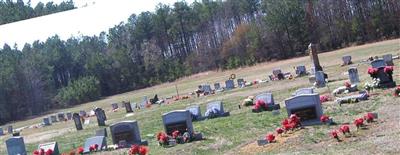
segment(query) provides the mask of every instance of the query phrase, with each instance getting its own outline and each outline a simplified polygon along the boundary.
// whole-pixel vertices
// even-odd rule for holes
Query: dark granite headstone
[[[350,82],[351,84],[355,84],[360,83],[358,72],[357,68],[355,67],[351,67],[351,69],[350,67],[348,71]]]
[[[65,118],[65,114],[63,113],[58,113],[58,115],[57,113],[58,118],[59,121],[63,121],[67,118]]]
[[[176,131],[180,131],[180,133],[188,132],[191,135],[195,134],[194,133],[191,114],[189,110],[176,110],[162,115],[163,125],[164,125],[165,133],[169,135],[172,135],[172,132]]]
[[[350,65],[352,63],[351,59],[352,61],[352,57],[348,55],[342,57],[343,63],[343,65]]]
[[[87,115],[86,111],[82,110],[79,112],[79,116],[84,117],[88,116]]]
[[[96,137],[92,137],[87,139],[86,140],[84,144],[84,149],[83,153],[89,153],[90,151],[89,147],[96,144],[98,145],[98,149],[97,151],[103,150],[107,149],[107,145],[106,138],[103,136],[94,136]]]
[[[105,126],[105,122],[107,118],[106,117],[105,111],[104,110],[100,108],[96,108],[95,110],[95,114],[97,118],[98,126]]]
[[[118,144],[122,141],[125,141],[127,145],[123,147],[131,147],[129,146],[133,144],[142,145],[148,145],[147,141],[142,141],[137,121],[123,121],[111,125],[110,127],[110,131],[113,142],[113,144]]]
[[[127,113],[132,113],[133,111],[133,109],[130,102],[124,102],[122,103],[126,106],[125,107]]]
[[[234,89],[235,88],[234,81],[232,80],[226,80],[225,83],[225,87],[227,90]]]
[[[325,87],[326,86],[325,75],[323,71],[318,71],[315,73],[316,83],[316,87],[321,88],[321,87]]]
[[[82,130],[83,129],[82,124],[81,117],[78,113],[74,113],[73,115],[73,119],[77,130]]]
[[[44,117],[46,118],[43,118],[43,123],[46,127],[47,126],[51,125],[50,119],[48,117]]]
[[[221,88],[220,83],[214,83],[214,89],[216,90],[220,90]]]
[[[245,87],[245,83],[244,79],[237,79],[238,87],[242,88]]]
[[[53,154],[51,155],[58,155],[60,154],[59,151],[57,142],[51,142],[49,143],[39,144],[38,149],[38,150],[43,149],[45,151],[49,150],[50,148],[53,152]]]
[[[68,120],[72,120],[72,114],[73,113],[70,112],[66,113],[66,115]]]
[[[27,155],[27,154],[25,146],[24,139],[21,137],[12,137],[5,141],[6,145],[6,149],[7,148],[8,155]]]

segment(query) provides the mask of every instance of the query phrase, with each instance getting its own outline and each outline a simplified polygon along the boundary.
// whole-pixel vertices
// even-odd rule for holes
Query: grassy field
[[[150,108],[135,111],[133,116],[126,117],[125,109],[121,109],[117,112],[111,112],[111,103],[124,101],[133,101],[140,102],[143,96],[153,97],[156,93],[162,98],[176,95],[175,84],[179,89],[179,93],[185,95],[194,90],[198,84],[219,82],[223,83],[233,73],[238,77],[250,81],[258,79],[266,79],[275,67],[286,71],[294,73],[293,66],[302,64],[310,67],[310,57],[301,57],[293,59],[275,62],[262,63],[255,66],[221,72],[213,71],[198,74],[180,79],[172,83],[167,83],[149,88],[108,97],[98,101],[88,103],[67,109],[59,110],[52,112],[77,112],[81,110],[88,110],[98,107],[105,109],[108,120],[107,125],[124,120],[138,120],[142,138],[149,141],[150,154],[276,154],[280,153],[319,154],[323,153],[330,154],[360,154],[364,153],[371,154],[393,154],[400,153],[398,146],[400,136],[399,109],[399,99],[389,96],[390,90],[376,90],[369,101],[340,106],[331,101],[323,104],[324,112],[333,117],[337,123],[351,123],[354,118],[362,116],[366,112],[374,111],[380,113],[380,119],[375,125],[371,125],[369,129],[356,132],[354,136],[343,142],[339,143],[332,140],[327,133],[338,126],[318,126],[308,127],[303,130],[293,133],[288,137],[280,137],[277,143],[262,147],[256,146],[254,142],[269,132],[273,132],[276,127],[280,126],[280,121],[287,116],[284,107],[279,116],[273,116],[270,112],[258,113],[252,113],[250,108],[238,109],[237,105],[245,98],[250,95],[255,95],[260,92],[271,91],[274,95],[275,101],[283,107],[285,99],[289,97],[292,92],[301,87],[310,87],[307,77],[297,78],[293,80],[289,80],[265,83],[199,98],[195,97],[164,105],[155,105]],[[163,130],[161,115],[172,110],[183,109],[190,105],[200,105],[203,114],[207,103],[214,100],[222,100],[226,110],[231,112],[231,116],[198,122],[194,122],[195,131],[202,132],[206,140],[180,145],[170,148],[159,147],[154,137],[146,136]],[[359,71],[360,79],[363,83],[371,79],[366,71],[370,64],[360,62],[370,56],[381,55],[389,53],[396,55],[400,54],[400,39],[347,48],[330,52],[319,54],[320,61],[325,71],[334,82],[330,82],[326,88],[316,89],[321,94],[325,94],[342,85],[348,79],[346,73],[349,66],[341,67],[341,56],[346,55],[351,55]],[[73,122],[57,123],[49,127],[25,129],[20,133],[24,138],[28,151],[32,152],[41,143],[57,141],[62,152],[67,152],[71,149],[83,145],[85,139],[94,135],[95,130],[99,129],[95,118],[91,118],[91,125],[85,125],[83,131],[76,131]],[[32,119],[12,123],[14,129],[41,123],[43,116]],[[5,141],[10,135],[0,137],[0,154],[6,154]],[[396,59],[394,77],[399,83],[399,73],[397,69],[400,64]],[[112,152],[103,152],[100,154],[126,154],[128,150],[119,150]],[[111,143],[111,136],[106,140]],[[7,125],[2,128],[6,130]]]

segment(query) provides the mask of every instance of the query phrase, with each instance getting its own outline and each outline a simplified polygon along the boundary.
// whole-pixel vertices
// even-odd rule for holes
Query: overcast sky
[[[6,43],[12,46],[16,43],[20,49],[26,43],[31,43],[36,40],[46,41],[44,40],[56,34],[60,36],[60,38],[65,40],[73,36],[86,35],[92,36],[98,34],[103,31],[109,31],[107,30],[123,21],[126,21],[130,15],[134,13],[138,14],[144,11],[154,11],[156,5],[160,3],[172,5],[174,2],[182,0],[74,0],[75,5],[79,7],[76,9],[63,12],[12,23],[3,25],[0,25],[0,49]],[[31,0],[32,8],[39,2],[45,3],[52,1],[58,4],[64,0]],[[186,0],[186,2],[190,3],[194,0]],[[89,4],[85,7],[81,7],[87,4]]]

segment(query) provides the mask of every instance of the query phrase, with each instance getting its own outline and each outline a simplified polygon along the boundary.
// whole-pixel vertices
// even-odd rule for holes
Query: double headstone
[[[23,137],[12,137],[5,141],[8,154],[9,155],[27,155],[27,154]]]
[[[111,125],[110,128],[113,144],[119,144],[119,145],[123,144],[123,147],[129,147],[133,144],[142,145],[146,145],[148,144],[147,141],[142,141],[137,121],[123,121]]]
[[[74,113],[73,116],[74,123],[77,130],[82,130],[83,129],[82,124],[81,117],[78,113]]]
[[[352,60],[351,62],[352,58],[352,57],[348,55],[346,55],[342,57],[343,63],[343,65],[348,65],[352,64]]]
[[[105,126],[105,122],[107,118],[106,117],[105,111],[104,110],[100,108],[96,108],[95,110],[95,114],[97,118],[98,126]]]
[[[193,120],[200,120],[202,119],[200,107],[199,105],[194,105],[196,106],[192,106],[185,109],[188,110],[189,110],[191,114]]]
[[[350,82],[351,84],[355,84],[360,83],[358,72],[357,68],[355,67],[351,67],[351,69],[350,67],[348,71]]]
[[[235,87],[234,81],[232,80],[226,80],[225,83],[225,88],[228,90],[236,88]]]
[[[96,151],[99,151],[107,149],[107,146],[106,137],[102,136],[94,136],[96,137],[92,137],[87,139],[86,140],[84,144],[84,149],[83,153],[85,154],[90,152],[90,147],[94,145],[97,145],[98,147]]]
[[[58,155],[60,154],[57,142],[51,142],[49,143],[39,144],[38,149],[39,150],[43,149],[44,151],[51,150],[54,152],[50,155]]]
[[[43,125],[47,126],[51,125],[50,119],[48,117],[44,117],[46,118],[43,118]]]
[[[383,60],[384,60],[387,66],[394,66],[393,59],[393,58],[392,54],[387,54],[383,56]]]
[[[323,114],[322,108],[321,106],[319,94],[306,94],[304,95],[299,95],[285,100],[285,103],[288,115],[289,116],[292,114],[296,114],[300,119],[302,125],[309,125],[320,124],[320,118]]]
[[[133,111],[133,110],[132,106],[130,102],[123,102],[124,106],[125,104],[126,113],[132,113]]]
[[[315,74],[316,83],[316,87],[321,88],[321,87],[325,87],[326,85],[325,77],[325,73],[322,71],[317,71]]]

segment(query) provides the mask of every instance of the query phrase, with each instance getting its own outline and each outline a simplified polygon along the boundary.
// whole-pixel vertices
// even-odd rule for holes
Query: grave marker
[[[300,118],[301,124],[307,126],[307,125],[311,125],[320,124],[320,118],[323,114],[323,113],[320,101],[319,94],[306,94],[304,95],[299,95],[285,100],[285,103],[288,115],[289,117],[291,114],[295,114]]]
[[[38,150],[43,149],[45,151],[49,150],[50,148],[53,152],[52,155],[58,155],[60,154],[59,151],[57,142],[48,142],[50,143],[39,144],[38,149]]]
[[[387,66],[394,66],[393,59],[393,58],[392,54],[387,54],[383,56],[383,60],[384,60]]]
[[[229,112],[225,112],[224,110],[223,103],[220,101],[214,101],[207,104],[207,109],[205,113],[205,117],[209,118],[213,118],[220,117],[229,116],[230,114]]]
[[[226,80],[225,83],[225,87],[227,90],[234,89],[235,88],[234,81],[232,80]]]
[[[21,137],[12,137],[5,141],[6,145],[6,149],[7,148],[8,155],[27,155],[27,154],[25,146],[24,139]]]
[[[216,90],[220,90],[221,88],[220,83],[214,83],[214,89]]]
[[[237,79],[238,87],[243,88],[245,87],[245,83],[244,79]]]
[[[126,113],[132,113],[133,111],[132,106],[130,102],[125,102],[124,100],[123,104],[125,105]]]
[[[74,113],[73,115],[73,119],[77,130],[82,130],[83,129],[81,120],[81,116],[77,113]]]
[[[58,122],[56,115],[51,115],[50,117],[51,119],[52,124],[53,123]]]
[[[296,68],[296,72],[297,76],[302,76],[307,75],[306,67],[303,65],[298,66]]]
[[[189,110],[191,114],[193,120],[200,120],[202,119],[200,107],[199,105],[197,105],[189,107],[185,110]]]
[[[355,67],[351,67],[351,69],[350,67],[348,71],[350,82],[351,84],[355,84],[360,83],[358,72],[358,69]]]
[[[7,132],[8,130],[8,134],[12,134],[13,132],[13,126],[11,125],[9,125],[7,129],[8,129]]]
[[[65,119],[65,115],[62,111],[62,113],[59,113],[57,114],[59,122],[60,121],[64,121]]]
[[[79,116],[84,117],[88,116],[87,115],[86,111],[82,110],[79,112]]]
[[[207,95],[212,93],[212,90],[210,85],[204,84],[205,85],[201,85],[201,89],[203,92],[203,93]]]
[[[51,125],[50,119],[48,117],[44,117],[46,118],[43,118],[43,123],[46,127],[47,126]]]
[[[352,64],[352,60],[351,62],[352,58],[352,57],[348,55],[346,55],[342,57],[343,65],[348,65]]]
[[[118,107],[118,103],[112,103],[112,110],[116,110],[120,107]]]
[[[325,75],[323,71],[317,71],[315,75],[316,81],[316,87],[321,88],[321,87],[325,87],[326,86]]]
[[[66,112],[67,118],[68,120],[72,120],[72,114],[73,113],[69,112],[67,114]]]
[[[163,122],[164,126],[165,132],[167,135],[172,135],[172,132],[177,131],[181,132],[179,133],[183,133],[187,132],[190,135],[194,135],[193,139],[195,140],[199,140],[203,139],[202,134],[200,133],[195,134],[192,122],[191,114],[190,111],[186,110],[176,110],[168,113],[163,114],[162,117]]]
[[[386,66],[386,64],[384,60],[376,60],[371,62],[371,66],[376,69],[377,69],[377,73],[375,75],[374,73],[374,78],[378,78],[379,80],[379,87],[386,88],[391,88],[396,86],[396,82],[393,81],[393,75],[392,77],[393,71],[386,73],[385,70],[386,70],[385,68],[390,66]]]
[[[142,145],[146,145],[148,144],[147,141],[142,141],[137,121],[123,121],[111,125],[110,128],[113,144],[119,144],[123,143],[127,144],[123,147],[129,147],[133,144]]]
[[[98,151],[107,149],[107,145],[106,138],[103,136],[94,136],[96,137],[92,137],[87,139],[86,140],[84,144],[84,149],[83,153],[89,153],[90,151],[90,147],[93,145],[97,144],[98,146]]]
[[[96,108],[95,110],[95,114],[97,118],[98,126],[105,126],[105,122],[107,118],[106,117],[105,111],[104,110],[100,108]]]
[[[4,135],[4,131],[2,127],[0,127],[0,136],[3,136]]]

